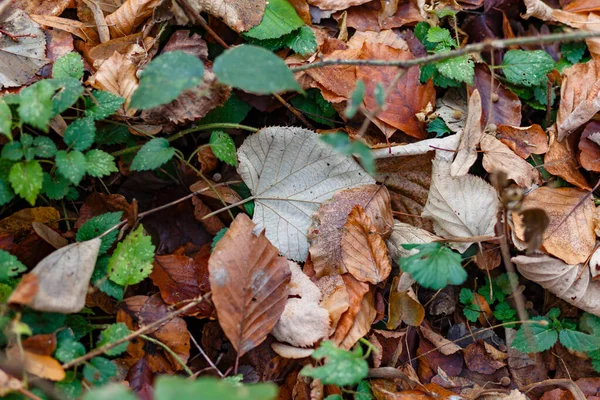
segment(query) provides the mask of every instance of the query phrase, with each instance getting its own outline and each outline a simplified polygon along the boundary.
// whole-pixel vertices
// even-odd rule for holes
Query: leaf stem
[[[142,334],[138,336],[145,340],[155,344],[161,347],[170,355],[177,361],[177,363],[181,365],[184,370],[189,376],[193,376],[194,374],[192,371],[178,355],[170,348],[164,343],[156,339],[146,335]]]

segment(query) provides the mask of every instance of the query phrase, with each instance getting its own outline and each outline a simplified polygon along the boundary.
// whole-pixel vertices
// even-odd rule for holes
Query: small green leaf
[[[64,198],[68,194],[71,183],[64,177],[57,173],[53,178],[48,172],[44,172],[43,180],[42,191],[49,199],[54,200],[59,200]]]
[[[6,102],[3,97],[0,97],[0,133],[4,134],[11,142],[13,139],[11,131],[12,131],[12,113],[9,106]]]
[[[101,291],[114,298],[120,301],[123,301],[124,287],[110,280],[108,276],[108,265],[110,257],[105,255],[98,258],[96,264],[94,271],[91,278],[91,283],[95,286]]]
[[[137,400],[138,398],[132,391],[128,390],[124,385],[117,383],[111,383],[98,387],[94,387],[90,390],[83,396],[83,400]],[[188,400],[185,398],[180,398],[180,400]]]
[[[54,116],[52,102],[52,98],[56,90],[56,86],[48,80],[41,80],[21,90],[19,94],[19,105],[18,109],[19,115],[22,121],[47,133],[50,119]]]
[[[107,118],[115,113],[121,106],[125,102],[124,98],[113,93],[106,91],[96,90],[92,92],[93,98],[86,98],[86,108],[85,115],[94,119],[95,120],[99,120]]]
[[[42,187],[43,179],[43,171],[38,161],[34,160],[16,163],[10,168],[9,180],[15,193],[25,199],[32,205],[34,205],[36,198]]]
[[[369,381],[365,380],[362,380],[358,385],[356,390],[355,399],[356,400],[371,400],[374,398]]]
[[[224,105],[212,110],[200,121],[199,125],[203,125],[213,123],[225,122],[230,123],[240,123],[245,119],[252,107],[248,104],[240,99],[232,91],[232,94]]]
[[[461,304],[466,305],[470,305],[473,301],[473,292],[470,290],[466,288],[462,288],[459,294],[459,300]]]
[[[452,132],[448,127],[443,119],[438,117],[428,123],[427,128],[427,132],[430,133],[435,133],[437,138],[438,137],[442,137],[444,135]]]
[[[93,217],[85,222],[78,230],[76,236],[76,240],[79,242],[87,241],[96,238],[119,223],[123,213],[120,211],[118,212],[112,212],[106,213]],[[99,250],[99,255],[106,253],[113,244],[116,239],[118,232],[117,230],[113,230],[101,238],[102,243]]]
[[[54,355],[56,359],[64,363],[66,363],[84,355],[85,355],[86,351],[85,347],[83,344],[71,337],[66,337],[58,341],[57,347]]]
[[[196,56],[180,51],[165,52],[151,61],[142,73],[137,90],[133,93],[129,107],[136,109],[148,109],[169,103],[174,100],[184,91],[198,86],[202,81],[204,73],[204,67],[202,62]]]
[[[84,366],[83,370],[83,374],[86,380],[95,385],[100,385],[108,382],[110,378],[117,374],[117,369],[115,364],[109,360],[105,358],[101,357],[94,357]]]
[[[211,248],[213,251],[216,245],[224,236],[228,229],[226,226],[225,228],[223,228],[217,232],[212,241]]]
[[[410,274],[421,286],[437,290],[441,289],[449,284],[456,285],[462,284],[467,279],[467,273],[461,265],[461,255],[442,245],[438,242],[433,243],[417,244],[409,244],[401,245],[406,249],[418,249],[420,253],[404,257],[399,260],[402,270]]]
[[[55,156],[57,151],[56,145],[53,140],[48,137],[42,136],[38,136],[34,138],[33,144],[36,157],[45,158],[51,158]]]
[[[22,272],[26,271],[27,268],[17,259],[17,257],[4,250],[0,250],[0,281],[5,283],[9,281],[9,278],[18,276]]]
[[[214,61],[213,72],[222,83],[256,94],[269,94],[282,92],[290,90],[302,91],[292,72],[282,59],[266,49],[252,45],[241,45],[225,51]]]
[[[86,171],[88,175],[95,177],[100,177],[109,175],[113,172],[118,172],[118,169],[115,163],[113,156],[101,150],[96,149],[88,151],[85,155],[86,163]]]
[[[575,64],[581,61],[585,52],[587,48],[586,43],[583,41],[579,42],[562,43],[560,47],[562,56],[572,64]]]
[[[533,320],[542,322],[545,324],[528,324],[530,336],[526,334],[527,330],[522,327],[518,330],[512,343],[512,347],[524,353],[532,353],[541,352],[550,349],[555,344],[558,339],[558,332],[553,328],[550,320],[545,317],[532,317]]]
[[[52,115],[55,116],[65,111],[75,103],[82,96],[84,89],[80,81],[76,79],[68,77],[63,78],[46,80],[53,85],[57,91],[52,100]]]
[[[299,17],[291,4],[285,0],[270,0],[267,4],[260,24],[243,33],[244,37],[261,40],[278,38],[290,33],[304,25],[303,20]]]
[[[231,137],[227,134],[223,132],[219,131],[213,131],[210,137],[209,143],[212,151],[217,158],[218,159],[232,166],[237,167],[238,163],[237,158],[236,148],[234,143]]]
[[[417,38],[424,46],[427,51],[433,51],[437,44],[433,42],[430,42],[427,38],[428,33],[431,28],[430,24],[426,22],[420,22],[415,26],[414,33]]]
[[[351,94],[351,98],[346,107],[345,112],[346,117],[350,119],[354,117],[360,106],[363,100],[365,91],[365,86],[363,80],[357,80],[356,85]]]
[[[505,53],[502,65],[502,69],[507,80],[511,83],[528,87],[541,85],[546,82],[546,75],[555,67],[555,62],[549,54],[542,50],[527,51],[521,50],[510,50]]]
[[[556,307],[554,307],[550,309],[547,314],[547,317],[551,319],[557,319],[560,315],[560,309]]]
[[[109,276],[112,281],[123,286],[137,284],[147,277],[151,272],[153,267],[154,247],[149,236],[145,235],[143,230],[143,226],[139,224],[139,227],[128,235],[123,242],[119,243],[110,260],[108,268],[109,272]]]
[[[80,398],[83,392],[83,387],[80,379],[77,379],[77,374],[72,371],[66,371],[66,378],[59,382],[55,383],[55,389],[60,398],[64,398],[70,400],[75,400]]]
[[[285,41],[285,45],[296,53],[303,55],[311,54],[315,52],[317,48],[317,44],[315,36],[311,28],[307,26],[303,26],[298,29],[297,33],[293,33],[286,36]]]
[[[79,340],[86,335],[93,331],[94,329],[84,317],[80,315],[75,314],[71,314],[67,316],[65,322],[65,326],[69,327],[72,332],[74,340]]]
[[[131,170],[137,171],[152,170],[161,166],[172,158],[175,153],[175,149],[170,146],[168,140],[164,138],[156,138],[151,140],[142,146],[142,148],[137,153],[134,158],[131,165]]]
[[[582,316],[579,323],[582,331],[599,336],[600,336],[600,317],[591,314],[586,312]]]
[[[36,335],[38,334],[53,333],[63,326],[66,318],[65,314],[46,312],[37,312],[27,308],[22,315],[21,321],[25,324],[30,327],[33,334]]]
[[[298,95],[290,99],[290,103],[309,118],[319,123],[332,127],[334,126],[334,120],[337,115],[337,113],[331,104],[324,99],[318,89],[308,89],[305,95]]]
[[[17,141],[13,141],[3,145],[1,152],[1,156],[2,158],[14,161],[18,161],[22,159],[24,155],[23,148],[21,142]]]
[[[463,311],[463,315],[470,321],[472,322],[476,322],[481,314],[481,310],[478,304],[474,303],[472,303],[469,305],[464,307]]]
[[[197,399],[206,400],[273,400],[277,398],[278,389],[276,385],[272,383],[262,383],[247,385],[209,377],[201,377],[191,381],[179,376],[167,375],[160,375],[156,380],[154,388],[154,400],[170,400],[174,399],[187,400]]]
[[[62,150],[57,152],[55,160],[57,168],[57,171],[75,185],[78,185],[85,174],[86,168],[86,162],[84,154],[79,151],[73,151],[67,152]]]
[[[86,150],[88,148],[94,143],[96,129],[94,121],[91,117],[86,117],[84,118],[76,119],[66,128],[64,135],[64,142],[69,146],[75,150],[80,151]]]
[[[363,357],[362,347],[357,346],[355,350],[351,352],[337,347],[330,341],[326,341],[321,343],[318,349],[313,352],[312,357],[318,360],[325,358],[325,365],[316,368],[309,366],[304,367],[299,374],[306,376],[321,380],[322,384],[334,384],[340,386],[345,386],[358,384],[362,380],[366,378],[369,369],[367,361]]]
[[[560,343],[570,350],[588,352],[594,351],[600,349],[600,336],[597,336],[569,329],[562,329],[559,335]]]
[[[500,302],[495,308],[493,312],[494,317],[499,321],[504,322],[508,322],[515,321],[515,316],[517,315],[517,311],[512,308],[509,304],[505,302]]]
[[[444,76],[451,79],[471,85],[473,84],[474,70],[474,64],[467,54],[463,56],[460,56],[441,61],[436,64],[437,70]]]
[[[4,181],[5,180],[0,179],[0,206],[3,205],[8,204],[14,197],[14,193],[9,183]]]
[[[80,55],[76,52],[70,52],[58,58],[54,63],[52,70],[52,74],[53,78],[61,78],[68,77],[73,78],[79,80],[83,78],[83,60]]]
[[[427,33],[427,41],[434,43],[443,43],[449,47],[457,45],[454,39],[453,39],[449,30],[445,28],[437,27],[434,26],[429,29]]]
[[[101,332],[100,337],[97,343],[97,347],[101,347],[108,344],[115,342],[127,336],[130,332],[126,324],[121,322],[112,324],[107,328]],[[106,355],[111,356],[116,356],[126,351],[129,341],[122,343],[105,352]]]

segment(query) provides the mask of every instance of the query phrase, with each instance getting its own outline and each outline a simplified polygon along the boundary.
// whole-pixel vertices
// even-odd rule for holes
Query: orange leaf
[[[18,348],[16,346],[8,348],[7,352],[8,358],[19,360],[23,363],[26,371],[43,379],[47,379],[53,381],[60,381],[65,378],[66,374],[60,363],[55,359],[46,355],[41,355],[24,350],[22,354],[21,354]]]
[[[357,280],[350,274],[343,274],[342,277],[344,281],[349,298],[349,308],[342,315],[335,331],[330,337],[331,340],[338,345],[344,340],[354,323],[355,319],[361,308],[363,298],[369,290],[369,285]]]
[[[524,159],[528,158],[532,154],[543,154],[547,152],[549,148],[548,143],[548,137],[540,125],[535,124],[528,127],[521,127],[501,124],[497,126],[497,133],[496,137],[515,152],[519,156]]]
[[[591,190],[585,178],[581,173],[578,168],[577,160],[570,142],[566,140],[559,142],[552,137],[549,149],[544,158],[544,168],[550,173],[558,176],[564,179],[568,182],[582,189]]]
[[[389,307],[387,327],[390,331],[398,328],[402,322],[412,326],[419,326],[423,321],[425,314],[424,308],[418,300],[414,292],[410,286],[411,281],[399,288],[400,282],[404,283],[402,277],[394,277],[389,296]]]
[[[589,171],[600,172],[600,145],[597,143],[589,139],[592,134],[600,132],[600,123],[596,121],[588,123],[581,135],[578,147],[580,151],[579,158],[582,167]]]
[[[106,17],[106,23],[109,27],[110,33],[112,38],[116,38],[132,34],[136,28],[147,20],[152,14],[155,8],[161,4],[162,0],[127,0],[115,11]]]

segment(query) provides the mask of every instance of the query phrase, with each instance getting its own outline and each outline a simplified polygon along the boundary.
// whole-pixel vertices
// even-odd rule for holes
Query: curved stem
[[[142,334],[138,336],[145,340],[155,344],[161,347],[178,362],[189,376],[193,376],[195,374],[191,370],[179,356],[170,348],[164,343],[156,339],[146,335]]]

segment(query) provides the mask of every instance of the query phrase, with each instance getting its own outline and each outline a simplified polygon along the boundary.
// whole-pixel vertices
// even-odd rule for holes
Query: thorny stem
[[[181,358],[170,348],[164,343],[158,340],[143,334],[141,334],[138,336],[145,340],[155,344],[161,347],[170,355],[177,361],[177,363],[181,365],[184,370],[189,376],[193,376],[195,374],[191,370]]]
[[[200,297],[192,300],[189,303],[182,307],[173,311],[167,315],[147,325],[142,327],[126,336],[116,341],[95,349],[82,356],[62,365],[62,368],[66,370],[72,367],[87,361],[92,358],[103,354],[107,351],[121,344],[129,341],[141,335],[143,335],[157,329],[174,318],[188,311],[197,305],[205,301],[211,296],[211,292],[209,292]]]

